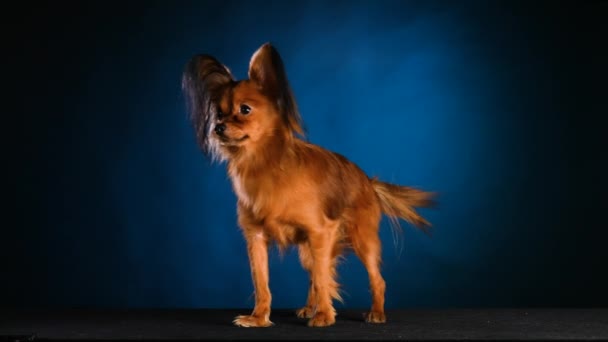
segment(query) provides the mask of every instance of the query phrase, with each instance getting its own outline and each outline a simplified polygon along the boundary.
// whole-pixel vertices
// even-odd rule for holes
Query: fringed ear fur
[[[217,143],[214,139],[210,139],[210,134],[212,134],[213,124],[217,115],[217,104],[222,94],[228,86],[235,82],[230,70],[212,56],[200,54],[193,57],[186,65],[182,77],[182,89],[186,98],[186,102],[192,123],[194,127],[198,144],[204,153],[214,159],[222,159]]]
[[[253,55],[250,61],[248,75],[250,80],[256,83],[266,95],[272,98],[276,101],[276,105],[283,118],[285,123],[292,132],[304,136],[304,131],[302,122],[293,93],[289,84],[282,59],[276,49],[269,43],[264,43]]]

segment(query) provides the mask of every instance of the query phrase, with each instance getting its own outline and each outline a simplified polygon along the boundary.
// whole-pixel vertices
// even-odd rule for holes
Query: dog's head
[[[239,81],[235,80],[229,69],[213,57],[208,55],[196,55],[187,64],[182,77],[182,88],[187,98],[187,103],[199,145],[204,153],[216,160],[225,160],[237,153],[247,150],[254,151],[276,137],[288,135],[303,134],[301,120],[296,103],[288,82],[281,57],[273,46],[266,42],[251,57],[248,73],[248,79]]]

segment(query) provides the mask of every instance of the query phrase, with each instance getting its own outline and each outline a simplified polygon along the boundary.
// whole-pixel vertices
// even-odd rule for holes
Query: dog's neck
[[[228,162],[228,167],[231,175],[234,176],[246,177],[251,174],[256,175],[263,173],[271,174],[281,169],[283,163],[289,162],[290,151],[293,151],[293,147],[297,139],[291,132],[277,132],[274,135],[265,137],[263,140],[255,144],[255,149],[248,147],[240,148],[233,153]]]
[[[241,150],[231,156],[228,163],[228,173],[232,181],[234,190],[241,204],[247,207],[253,208],[254,211],[259,211],[264,202],[259,200],[260,190],[260,184],[270,184],[284,181],[286,175],[284,170],[294,169],[288,164],[294,162],[294,150],[297,143],[297,138],[290,134],[270,136],[262,144],[256,143],[257,150],[253,151]]]

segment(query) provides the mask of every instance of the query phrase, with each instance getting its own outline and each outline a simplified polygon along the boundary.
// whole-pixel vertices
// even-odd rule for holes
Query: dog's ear
[[[214,139],[210,139],[215,119],[218,111],[217,107],[220,99],[226,88],[235,82],[233,76],[228,68],[213,57],[208,55],[194,55],[186,65],[182,77],[182,90],[186,98],[186,104],[195,130],[197,141],[200,147],[206,155],[210,156],[214,159],[221,158],[217,144]]]
[[[257,84],[267,96],[273,98],[276,102],[277,107],[283,118],[286,125],[291,131],[304,136],[304,130],[302,124],[301,118],[298,111],[296,102],[287,78],[282,59],[276,49],[269,43],[264,43],[253,55],[250,61],[248,75],[250,80]]]

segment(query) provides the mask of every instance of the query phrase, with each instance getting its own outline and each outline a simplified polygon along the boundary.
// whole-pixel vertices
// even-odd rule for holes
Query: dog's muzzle
[[[218,124],[216,125],[214,130],[217,135],[222,136],[223,136],[224,132],[226,129],[226,125],[222,123],[223,124]]]

